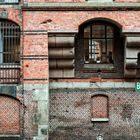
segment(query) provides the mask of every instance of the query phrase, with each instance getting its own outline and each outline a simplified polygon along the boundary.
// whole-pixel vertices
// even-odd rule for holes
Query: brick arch
[[[19,23],[12,19],[6,19],[0,18],[0,22],[8,22],[14,25],[19,26],[19,29],[20,27]]]
[[[0,95],[0,134],[5,134],[5,135],[9,134],[16,135],[14,134],[19,134],[20,132],[20,102],[16,99],[12,97],[8,96]]]
[[[14,19],[10,18],[0,18],[0,21],[5,21],[10,22],[18,26],[20,26],[20,23]]]
[[[106,18],[102,17],[99,17],[95,18],[89,19],[83,22],[79,25],[79,28],[83,26],[92,22],[96,22],[97,21],[101,22],[105,22],[113,25],[119,28],[120,29],[122,29],[122,25],[117,21],[116,21],[113,19]]]

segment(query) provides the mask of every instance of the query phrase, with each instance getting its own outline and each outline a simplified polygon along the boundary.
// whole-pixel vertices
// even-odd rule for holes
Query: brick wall
[[[28,11],[23,13],[24,19],[24,29],[27,30],[48,30],[48,32],[51,31],[69,31],[78,30],[78,28],[83,22],[96,18],[104,18],[110,20],[112,20],[121,25],[123,30],[138,30],[140,27],[140,21],[139,16],[140,12],[138,11],[94,11],[74,11],[76,12],[70,11],[52,11],[46,12],[48,11],[42,12],[32,12]],[[50,22],[42,23],[47,20],[50,20]]]
[[[140,138],[139,131],[140,117],[139,119],[140,111],[140,105],[138,104],[140,97],[139,98],[139,93],[129,89],[115,89],[115,88],[111,90],[104,89],[100,89],[96,90],[92,89],[87,89],[83,90],[77,89],[58,89],[54,90],[54,89],[50,90],[50,140],[54,140],[59,137],[59,139],[63,139],[72,140],[70,139],[78,140],[78,139],[82,140],[86,139],[87,140],[91,140],[89,139],[95,140],[97,135],[99,134],[103,135],[104,139],[107,140],[114,140],[118,139],[123,140],[132,140],[130,139],[136,140]],[[91,98],[93,95],[97,95],[99,94],[103,94],[108,96],[109,106],[108,104],[109,121],[107,122],[91,122],[91,116],[92,118],[91,109]]]
[[[27,21],[26,17],[25,19],[26,12],[24,12],[23,15],[23,52],[22,50],[23,57],[22,66],[24,90],[25,104],[26,105],[25,112],[25,116],[24,128],[25,126],[24,132],[25,136],[23,136],[27,139],[38,139],[42,138],[43,140],[47,139],[48,135],[48,84],[49,77],[48,66],[48,36],[47,29],[42,30],[38,28],[34,29],[34,26],[36,26],[36,23],[34,23],[34,16],[36,16],[37,15],[32,15],[32,19],[31,21]],[[39,18],[38,16],[38,20],[40,20]]]
[[[25,32],[24,38],[24,42],[23,57],[24,61],[23,62],[23,71],[24,83],[43,83],[48,81],[44,81],[45,79],[47,80],[48,78],[48,49],[47,45],[48,39],[47,34],[44,35],[38,34],[37,33],[33,35],[31,34],[26,34]]]
[[[21,95],[22,91],[18,91],[15,89],[19,86],[12,85],[14,86],[13,91],[11,87],[11,90],[9,85],[2,85],[6,80],[7,79],[12,77],[13,78],[14,71],[16,76],[14,77],[19,77],[19,70],[7,69],[2,68],[1,71],[2,78],[6,78],[4,80],[2,79],[0,80],[1,82],[1,87],[2,91],[4,90],[4,93],[0,95],[0,135],[16,135],[20,135],[22,130],[22,109],[20,101],[22,100],[22,97],[19,95]],[[18,8],[18,5],[17,8],[13,8],[12,6],[8,5],[5,6],[1,5],[0,8],[1,15],[1,19],[13,21],[19,25],[21,25],[22,19],[22,17]],[[11,80],[11,83],[17,82],[16,79],[15,80]],[[0,139],[4,139],[2,138],[4,137],[0,136]],[[16,99],[20,96],[19,100]],[[9,94],[8,92],[9,89]],[[9,73],[10,71],[10,75]],[[3,89],[5,88],[5,90]],[[3,95],[4,94],[6,95]],[[12,140],[12,137],[11,138]],[[16,140],[16,137],[15,138]]]
[[[24,124],[24,129],[23,131],[24,135],[24,139],[32,139],[34,135],[35,137],[37,134],[38,129],[37,131],[37,125],[33,123],[34,119],[33,121],[33,117],[37,111],[37,103],[32,100],[32,96],[33,92],[32,90],[25,90],[24,95],[24,108],[25,106],[24,111],[25,111],[24,118],[24,122],[23,126]]]
[[[20,134],[20,103],[19,101],[14,99],[15,98],[11,98],[7,96],[0,96],[0,134]]]

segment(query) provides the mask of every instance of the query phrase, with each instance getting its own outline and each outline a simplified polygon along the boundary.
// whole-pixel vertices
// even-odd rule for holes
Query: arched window
[[[0,64],[8,63],[12,64],[10,63],[19,63],[19,56],[20,52],[19,48],[20,44],[20,27],[16,24],[10,21],[4,20],[0,20]]]
[[[88,23],[83,26],[82,27],[83,40],[84,54],[84,58],[85,64],[108,64],[113,64],[114,62],[114,40],[116,36],[115,36],[117,32],[116,33],[117,28],[116,26],[108,22],[100,21],[93,21]]]

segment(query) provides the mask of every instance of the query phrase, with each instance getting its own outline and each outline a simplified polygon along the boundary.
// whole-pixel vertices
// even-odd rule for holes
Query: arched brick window
[[[95,95],[91,97],[91,111],[92,119],[90,120],[95,121],[108,121],[109,116],[108,105],[108,96],[104,95]]]
[[[19,118],[20,114],[19,116],[20,112],[20,102],[17,100],[13,98],[6,96],[4,96],[0,95],[0,134],[3,135],[11,134],[13,135],[17,134],[16,135],[20,133],[20,116]]]

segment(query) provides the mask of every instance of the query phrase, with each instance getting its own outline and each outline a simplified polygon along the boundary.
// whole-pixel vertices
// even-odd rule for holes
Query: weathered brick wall
[[[62,31],[78,31],[81,24],[89,20],[95,19],[98,18],[104,19],[109,21],[109,19],[111,23],[112,21],[121,27],[122,25],[122,30],[120,27],[121,33],[125,30],[130,31],[132,31],[139,30],[140,26],[139,17],[140,12],[138,11],[97,11],[73,11],[61,11],[37,12],[32,12],[28,11],[23,13],[24,17],[24,29],[27,30],[48,30],[48,32],[55,31],[53,32]],[[115,51],[117,57],[115,59],[116,63],[115,64],[115,71],[112,72],[102,73],[102,77],[107,78],[123,78],[124,74],[123,75],[124,55],[124,49],[123,51],[124,46],[124,42],[122,42],[122,44],[115,47]],[[76,62],[75,68],[77,72],[76,73],[76,77],[79,78],[91,78],[96,77],[98,76],[97,72],[93,72],[93,71],[89,72],[85,72],[81,71],[82,66],[83,68],[84,60],[82,54],[84,50],[81,48],[82,44],[81,42],[77,40],[77,44],[75,46],[75,57],[76,59],[75,64]],[[24,38],[28,41],[26,42],[29,45],[27,46],[31,46],[29,43],[28,39],[26,39],[27,37]],[[33,45],[33,47],[27,47],[30,48],[35,48],[36,44]],[[28,50],[29,51],[31,49],[26,49],[26,51]],[[45,42],[44,40],[41,42]],[[33,39],[32,42],[34,42]],[[47,44],[47,39],[46,42]]]
[[[33,34],[35,35],[30,34],[26,34],[25,36],[24,34],[24,45],[23,54],[24,58],[23,65],[23,71],[24,83],[37,83],[42,84],[40,83],[45,83],[48,81],[44,81],[44,79],[48,80],[48,52],[47,41],[48,43],[47,35]],[[39,80],[41,81],[38,81]]]
[[[8,78],[14,78],[13,75],[14,71],[15,73],[15,78],[19,76],[19,69],[15,70],[11,69],[6,69],[2,68],[1,71],[2,78],[6,78],[4,79],[5,80],[1,79],[1,90],[4,92],[1,92],[0,97],[0,135],[17,135],[22,135],[22,130],[23,112],[21,103],[23,103],[22,100],[22,92],[21,90],[17,90],[18,86],[14,85],[10,87],[9,85],[2,85],[3,83],[8,81]],[[0,20],[8,20],[17,23],[20,27],[22,22],[22,17],[20,13],[19,7],[17,5],[17,8],[13,8],[9,5],[4,6],[2,5],[1,4],[0,9],[1,15]],[[17,82],[16,80],[17,79],[9,81],[12,83]],[[3,139],[3,137],[1,136],[0,139]],[[15,138],[16,140],[16,137]]]
[[[6,9],[6,10],[8,13],[8,19],[13,21],[17,23],[19,25],[23,24],[22,23],[22,16],[19,9],[9,8]]]
[[[18,5],[17,8],[13,8],[9,6],[10,7],[6,6],[2,6],[1,4],[0,8],[0,12],[2,12],[6,13],[6,16],[4,17],[1,16],[1,19],[4,19],[2,18],[9,20],[10,20],[18,24],[19,25],[23,24],[22,23],[22,16],[20,12]]]
[[[37,12],[32,12],[28,11],[23,13],[24,19],[24,29],[27,30],[48,30],[48,32],[51,31],[69,31],[78,30],[78,28],[83,22],[96,18],[103,18],[114,21],[121,25],[123,30],[132,30],[134,31],[139,29],[140,27],[140,21],[139,17],[140,11],[94,11],[74,11],[76,12],[70,11],[49,11],[41,12],[35,11]],[[46,21],[49,20],[49,22],[44,23],[42,22]]]
[[[1,94],[0,99],[0,134],[6,135],[9,134],[20,134],[20,102],[17,100],[11,97],[6,96],[2,96]]]
[[[28,22],[25,18],[24,16],[23,18],[23,22],[24,20],[23,27],[23,48],[22,52],[23,56],[22,67],[23,76],[24,94],[24,98],[26,109],[25,107],[24,135],[25,139],[40,139],[40,138],[44,140],[47,139],[48,135],[48,82],[49,77],[48,66],[48,38],[47,29],[43,30],[38,28],[34,29],[30,29],[30,27],[36,26],[36,23],[33,23],[33,21],[30,21],[27,28],[25,28]],[[30,17],[34,19],[35,14],[33,17]]]
[[[92,89],[87,89],[83,90],[77,89],[54,89],[50,90],[50,140],[61,139],[65,140],[63,139],[72,140],[70,139],[79,140],[86,140],[95,140],[96,136],[99,134],[103,135],[104,139],[106,140],[111,139],[109,140],[114,140],[118,139],[123,140],[136,140],[140,138],[139,126],[140,122],[140,111],[139,98],[140,100],[139,92],[136,92],[130,89],[115,89],[115,88],[110,90],[104,89],[100,89],[96,90]],[[108,105],[109,115],[109,121],[107,122],[96,122],[92,123],[91,120],[91,97],[97,94],[103,94],[108,96],[109,106]]]
[[[24,127],[23,131],[24,137],[24,139],[32,139],[34,138],[32,137],[37,135],[38,128],[37,130],[37,125],[33,123],[34,119],[33,121],[33,117],[37,111],[37,103],[33,101],[32,97],[33,91],[31,90],[25,90],[24,95],[24,125],[23,123]]]

